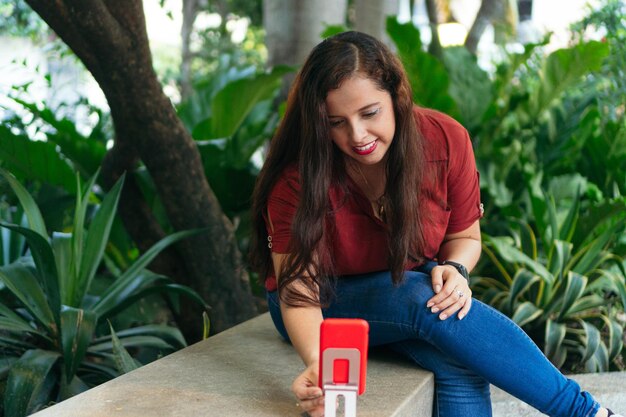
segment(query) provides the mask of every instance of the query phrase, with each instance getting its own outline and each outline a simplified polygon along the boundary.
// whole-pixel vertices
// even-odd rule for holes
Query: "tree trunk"
[[[355,0],[355,30],[369,34],[383,41],[388,45],[392,43],[386,32],[386,20],[388,16],[397,16],[399,11],[399,0]]]
[[[205,177],[199,153],[193,140],[183,126],[168,98],[164,94],[153,69],[142,4],[141,0],[126,0],[122,2],[110,0],[27,0],[27,2],[69,46],[93,75],[107,98],[115,128],[115,144],[103,161],[103,173],[106,183],[111,184],[125,171],[133,172],[139,159],[145,164],[155,184],[171,224],[176,231],[203,228],[208,231],[182,242],[169,255],[176,259],[173,269],[168,262],[170,273],[177,282],[194,288],[209,303],[212,329],[218,332],[256,315],[256,310],[250,290],[248,277],[242,265],[242,259],[237,247],[232,225],[223,213]],[[163,234],[139,197],[131,179],[123,195],[124,200],[120,212],[132,236],[145,247],[150,245]],[[190,343],[199,339],[202,331],[201,310],[184,300],[181,304],[183,312],[179,325]],[[144,230],[150,230],[150,236],[143,235]]]
[[[426,0],[426,8],[428,16],[431,33],[431,41],[428,49],[431,54],[441,59],[443,56],[443,52],[441,44],[439,37],[438,26],[440,22],[439,17],[438,8],[436,0]]]
[[[183,6],[181,32],[181,55],[180,78],[180,84],[181,102],[184,102],[190,95],[192,91],[191,62],[192,64],[193,55],[190,48],[190,43],[193,26],[199,11],[200,0],[183,0]]]
[[[500,16],[504,14],[504,10],[505,2],[502,0],[482,0],[479,10],[472,26],[468,34],[465,42],[465,46],[471,53],[476,54],[478,43],[488,25],[493,21],[496,16]]]
[[[321,41],[321,36],[327,25],[345,25],[347,6],[347,0],[320,0],[316,1],[304,0],[263,0],[263,22],[266,32],[266,44],[268,51],[268,66],[285,65],[300,66],[312,48]],[[282,101],[286,96],[294,74],[289,74],[284,79],[283,88],[277,101]]]

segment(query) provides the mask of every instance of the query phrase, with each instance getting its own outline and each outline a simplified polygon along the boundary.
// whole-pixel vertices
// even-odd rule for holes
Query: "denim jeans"
[[[427,301],[434,295],[430,277],[431,264],[420,272],[407,270],[404,282],[398,286],[392,285],[389,271],[341,278],[337,280],[336,295],[329,307],[322,310],[324,318],[363,318],[370,324],[369,346],[386,345],[409,358],[435,375],[436,393],[433,415],[443,417],[483,417],[492,416],[489,383],[494,384],[549,416],[568,417],[594,417],[600,406],[589,393],[583,392],[575,381],[566,378],[547,359],[525,332],[507,317],[478,300],[473,299],[471,310],[462,321],[455,316],[442,321],[426,307]],[[281,316],[277,291],[267,293],[269,309],[276,328],[285,339],[289,340]]]

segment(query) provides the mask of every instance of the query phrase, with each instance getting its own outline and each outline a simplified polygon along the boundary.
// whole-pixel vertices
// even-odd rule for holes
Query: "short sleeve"
[[[453,135],[450,135],[448,172],[447,180],[448,188],[448,206],[450,210],[450,218],[446,233],[455,233],[466,229],[483,216],[480,198],[479,175],[477,169],[472,144],[468,132],[459,124]]]
[[[297,170],[288,168],[276,183],[269,196],[268,200],[266,217],[265,217],[269,243],[272,251],[278,253],[288,253],[288,249],[291,236],[291,227],[299,202],[300,187]]]

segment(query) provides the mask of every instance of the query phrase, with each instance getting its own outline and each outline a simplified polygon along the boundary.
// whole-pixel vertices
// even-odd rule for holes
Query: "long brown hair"
[[[251,264],[265,278],[272,267],[271,253],[267,245],[267,231],[264,218],[270,193],[288,165],[297,163],[301,188],[299,203],[292,225],[288,256],[280,274],[279,289],[281,300],[289,305],[321,305],[332,293],[333,262],[327,239],[326,225],[329,214],[329,189],[332,184],[345,187],[345,168],[341,152],[330,139],[330,127],[325,102],[328,91],[339,87],[343,81],[357,74],[363,75],[372,80],[380,89],[388,92],[392,99],[396,125],[394,137],[387,152],[386,169],[385,207],[388,239],[388,261],[393,283],[401,282],[405,265],[409,256],[420,261],[423,244],[422,224],[418,196],[422,182],[423,144],[413,113],[412,92],[402,65],[392,52],[381,42],[366,34],[358,32],[345,32],[324,40],[312,50],[295,79],[288,97],[285,115],[272,140],[263,168],[258,177],[253,197],[252,218],[254,230],[251,245]],[[311,279],[301,280],[314,294],[319,290],[320,300],[292,290],[290,284],[306,274]]]

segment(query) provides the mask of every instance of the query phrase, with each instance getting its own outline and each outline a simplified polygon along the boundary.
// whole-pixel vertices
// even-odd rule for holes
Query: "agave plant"
[[[477,277],[474,288],[481,299],[509,316],[529,333],[543,348],[546,355],[558,368],[566,364],[574,369],[592,372],[609,370],[611,363],[622,353],[624,323],[620,321],[618,312],[623,312],[626,305],[626,270],[623,259],[612,251],[614,239],[623,232],[626,221],[626,212],[617,209],[606,217],[580,219],[580,199],[577,195],[568,211],[558,214],[554,198],[530,192],[530,201],[535,219],[534,228],[526,221],[515,219],[509,221],[511,236],[491,237],[483,234],[483,249],[497,272],[489,276]],[[616,208],[626,205],[625,200],[614,203]],[[577,228],[590,231],[583,236]]]
[[[60,401],[116,376],[130,368],[118,359],[123,356],[122,349],[130,347],[148,347],[167,353],[185,346],[185,342],[178,329],[163,325],[149,325],[126,329],[110,335],[106,321],[147,295],[159,292],[184,294],[205,305],[199,296],[191,290],[145,269],[154,257],[167,246],[198,231],[186,231],[173,234],[160,241],[140,257],[107,288],[98,294],[93,293],[92,285],[104,254],[120,194],[123,178],[118,181],[102,200],[87,228],[85,224],[95,176],[86,185],[82,192],[79,181],[75,212],[71,233],[53,233],[49,238],[40,210],[27,190],[9,173],[0,168],[0,175],[6,179],[17,196],[27,219],[28,227],[0,221],[0,227],[24,237],[28,250],[27,254],[0,268],[0,280],[6,288],[0,288],[0,350],[3,358],[0,362],[0,386],[4,399],[4,415],[8,417],[30,414],[49,402]]]

